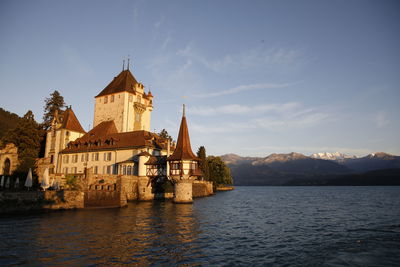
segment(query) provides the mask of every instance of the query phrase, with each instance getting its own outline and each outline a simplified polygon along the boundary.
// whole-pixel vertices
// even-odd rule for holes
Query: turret
[[[191,148],[188,128],[185,113],[185,105],[183,105],[183,114],[180,127],[176,148],[172,155],[168,157],[169,171],[169,175],[175,183],[174,202],[179,203],[192,203],[192,186],[193,180],[197,177],[201,175],[201,173],[198,167],[198,163],[200,160],[193,152]]]

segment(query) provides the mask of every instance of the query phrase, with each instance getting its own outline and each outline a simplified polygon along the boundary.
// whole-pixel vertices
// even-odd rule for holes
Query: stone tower
[[[185,106],[183,106],[183,114],[180,127],[176,148],[173,154],[169,156],[167,160],[169,165],[169,174],[174,182],[174,199],[173,199],[175,203],[193,203],[192,192],[192,183],[201,173],[198,166],[199,158],[195,156],[191,149],[190,140],[186,118],[185,113]]]
[[[65,149],[68,143],[77,139],[85,134],[85,132],[74,113],[71,107],[67,107],[67,109],[60,114],[56,110],[50,129],[47,133],[46,140],[45,154],[45,158],[49,158],[51,166],[50,169],[50,173],[59,172],[58,165],[58,157],[61,150]]]
[[[110,82],[108,86],[103,89],[95,98],[95,107],[93,127],[95,127],[102,122],[113,120],[119,133],[142,130],[150,131],[151,113],[153,109],[153,103],[152,105],[153,96],[150,91],[146,94],[144,91],[144,86],[135,79],[129,69],[124,70]]]

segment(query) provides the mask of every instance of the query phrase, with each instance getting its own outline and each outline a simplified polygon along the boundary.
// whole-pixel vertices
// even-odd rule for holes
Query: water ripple
[[[175,205],[169,201],[159,202],[130,203],[128,207],[123,209],[83,210],[0,218],[0,266],[53,266],[57,265],[88,266],[128,265],[143,266],[175,265],[194,266],[363,266],[397,266],[400,252],[400,187],[239,187],[234,191],[221,193],[209,198],[197,199],[193,205]]]

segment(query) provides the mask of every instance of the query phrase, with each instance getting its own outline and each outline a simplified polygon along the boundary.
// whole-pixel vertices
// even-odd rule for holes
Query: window
[[[64,169],[64,173],[67,174],[68,174],[68,167],[65,167]]]
[[[92,161],[98,161],[99,159],[99,153],[98,152],[96,153],[92,153]]]
[[[178,163],[173,163],[171,167],[173,169],[180,169],[180,164]]]
[[[127,168],[127,175],[132,175],[132,168],[133,167],[129,166]]]
[[[110,102],[114,102],[114,95],[111,95],[110,98]]]
[[[77,172],[77,167],[73,167],[71,171],[72,171],[72,173],[76,174]]]
[[[84,162],[85,160],[85,154],[81,154],[81,162]]]
[[[106,161],[111,161],[112,155],[112,153],[110,152],[104,152],[103,156],[103,160]]]
[[[107,174],[111,174],[111,172],[112,166],[110,165],[111,166],[107,166]]]
[[[124,164],[123,169],[123,175],[126,175],[126,166]]]
[[[85,161],[89,161],[89,153],[87,153],[86,152]]]
[[[94,171],[94,174],[98,174],[98,166],[94,166],[93,169],[94,169],[93,173]]]
[[[104,100],[105,105],[108,101],[108,96],[105,96],[104,99]]]
[[[63,159],[64,164],[65,163],[68,163],[69,161],[69,155],[65,155]]]
[[[72,162],[75,163],[78,161],[78,155],[76,154],[72,156]]]

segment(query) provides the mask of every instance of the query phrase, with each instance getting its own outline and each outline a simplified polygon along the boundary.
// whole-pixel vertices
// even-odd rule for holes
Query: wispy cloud
[[[154,27],[158,30],[164,23],[165,19],[165,17],[166,16],[162,15],[159,20],[158,20],[154,23]]]
[[[191,97],[200,98],[206,98],[220,96],[239,93],[240,92],[255,90],[260,89],[275,89],[288,87],[292,85],[297,84],[297,82],[295,83],[258,83],[254,84],[242,85],[225,90],[222,91],[212,92],[201,94],[192,95]]]
[[[164,50],[166,49],[168,45],[172,40],[172,38],[170,34],[168,34],[166,38],[164,40],[161,45],[161,49]]]
[[[301,106],[301,104],[296,102],[287,102],[289,103],[277,104],[269,104],[250,106],[237,104],[225,105],[217,107],[203,106],[199,106],[189,107],[187,113],[195,115],[208,116],[212,116],[224,114],[224,115],[228,114],[233,115],[239,114],[246,115],[248,114],[253,115],[271,111],[280,113],[289,111],[293,111]]]
[[[380,111],[374,115],[372,119],[374,123],[375,123],[378,128],[381,128],[389,124],[390,121],[387,116],[386,112],[382,111]]]
[[[329,114],[314,111],[298,116],[292,116],[284,115],[278,116],[260,117],[256,118],[246,121],[230,122],[226,122],[215,125],[205,124],[193,124],[193,131],[204,134],[226,133],[239,132],[246,132],[250,130],[283,131],[295,129],[302,129],[318,125],[331,117]]]
[[[194,44],[189,42],[184,49],[178,50],[177,55],[188,58],[215,72],[221,72],[233,69],[246,69],[254,67],[267,66],[302,64],[306,61],[303,50],[299,49],[277,47],[265,48],[260,47],[241,51],[235,54],[228,54],[218,58],[209,59],[200,52],[194,48]]]

